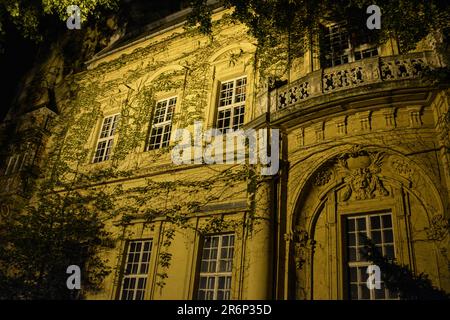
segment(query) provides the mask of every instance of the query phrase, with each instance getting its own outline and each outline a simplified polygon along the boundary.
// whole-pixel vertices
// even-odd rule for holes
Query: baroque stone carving
[[[439,136],[441,143],[449,148],[450,148],[450,107],[446,112],[439,116],[439,118],[437,122],[437,126],[439,130]]]
[[[372,199],[378,196],[389,196],[389,191],[384,186],[379,176],[384,155],[382,152],[368,152],[363,150],[359,147],[355,147],[351,152],[341,155],[338,159],[338,166],[346,175],[344,179],[345,186],[341,194],[343,202],[352,198],[356,200],[361,200]]]
[[[442,215],[436,215],[431,219],[430,223],[430,227],[426,229],[427,236],[429,240],[436,240],[440,241],[444,239],[449,232],[450,230],[450,225],[449,220],[448,220]]]
[[[323,88],[324,92],[332,91],[338,89],[349,87],[353,87],[358,85],[364,82],[363,73],[363,69],[360,65],[350,69],[338,70],[327,73],[324,73],[323,78]]]
[[[413,170],[408,164],[405,160],[396,157],[390,160],[390,166],[392,167],[393,171],[402,176],[408,179],[410,179],[414,172]]]
[[[296,269],[301,269],[306,262],[307,261],[308,253],[313,252],[315,244],[315,240],[309,238],[308,232],[298,227],[296,227],[294,232],[292,233],[285,234],[285,240],[294,242],[294,253]]]
[[[279,101],[278,100],[279,104],[278,103],[279,108],[284,108],[288,106],[296,103],[309,97],[309,86],[308,82],[302,82],[304,83],[299,83],[291,86],[287,91],[283,92],[280,93],[278,97]]]
[[[420,76],[426,68],[426,64],[424,60],[420,58],[414,59],[396,59],[391,61],[381,60],[381,74],[383,80],[390,80],[402,78],[414,78]]]
[[[332,175],[332,173],[331,169],[327,168],[325,168],[321,170],[317,171],[313,178],[313,184],[316,186],[323,186],[327,184],[331,179]]]

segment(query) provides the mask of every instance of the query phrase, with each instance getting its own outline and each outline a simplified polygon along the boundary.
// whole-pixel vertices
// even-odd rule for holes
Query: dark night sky
[[[24,40],[14,28],[7,27],[6,37],[4,42],[2,45],[2,53],[0,53],[0,65],[2,84],[1,97],[0,120],[2,120],[6,114],[17,91],[17,87],[20,80],[27,70],[31,68],[35,59],[38,46],[31,41]]]
[[[50,47],[47,39],[42,44],[37,44],[32,41],[24,39],[15,29],[12,25],[5,24],[6,33],[5,40],[1,45],[0,52],[0,66],[2,82],[1,99],[2,103],[0,109],[0,121],[3,120],[8,110],[12,104],[17,93],[18,85],[23,77],[36,61],[40,46],[46,48]],[[187,0],[122,0],[121,7],[126,14],[125,20],[128,24],[127,30],[142,27],[152,22],[162,18],[187,6]],[[65,22],[57,22],[64,26]]]

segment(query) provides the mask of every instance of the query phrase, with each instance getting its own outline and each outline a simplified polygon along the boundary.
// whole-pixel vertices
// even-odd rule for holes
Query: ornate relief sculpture
[[[351,152],[341,155],[338,159],[338,167],[344,172],[346,176],[344,180],[346,184],[341,194],[343,202],[353,198],[359,200],[373,199],[377,196],[388,196],[389,192],[384,186],[378,174],[381,172],[381,167],[384,155],[384,152],[370,152],[362,150],[360,147],[355,147]]]
[[[427,236],[429,240],[431,240],[442,241],[450,231],[450,224],[448,219],[447,219],[442,215],[437,215],[432,218],[430,223],[430,227],[426,229]]]
[[[314,250],[315,240],[309,238],[308,232],[304,230],[297,226],[294,232],[292,233],[285,234],[285,240],[291,240],[294,244],[294,250],[295,264],[297,270],[302,269],[303,265],[306,263],[308,255]]]
[[[326,167],[317,172],[314,176],[313,179],[313,184],[316,186],[323,186],[327,184],[331,179],[332,175],[332,171],[330,168]]]

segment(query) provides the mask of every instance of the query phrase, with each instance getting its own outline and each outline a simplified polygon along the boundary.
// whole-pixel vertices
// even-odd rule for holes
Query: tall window
[[[217,127],[221,132],[225,132],[226,129],[239,129],[244,122],[247,77],[242,77],[233,80],[221,83],[218,110]]]
[[[121,300],[143,300],[144,298],[148,275],[150,257],[152,245],[152,240],[134,240],[136,241],[129,241],[126,256],[126,260],[121,289]]]
[[[201,260],[199,281],[198,288],[198,299],[203,300],[229,300],[231,295],[232,264],[234,253],[234,235],[227,234],[225,235],[219,235],[209,236],[205,238],[203,248]]]
[[[378,56],[378,48],[370,44],[371,40],[369,36],[364,36],[359,39],[352,39],[347,30],[347,22],[342,22],[330,25],[326,27],[325,36],[325,46],[323,55],[326,68],[327,67],[335,66],[375,56]]]
[[[120,115],[118,114],[104,118],[101,129],[96,148],[96,150],[93,161],[95,163],[104,161],[109,159],[112,149],[114,141],[114,136],[119,119]]]
[[[170,140],[172,124],[172,119],[177,100],[176,96],[171,98],[167,99],[157,102],[154,113],[148,141],[147,146],[147,150],[152,150],[157,149],[168,146]]]
[[[395,258],[392,218],[390,213],[384,213],[380,214],[375,214],[354,216],[346,218],[346,235],[348,284],[349,298],[353,300],[369,299],[373,300],[378,299],[397,299],[397,295],[391,292],[385,287],[383,282],[381,282],[381,289],[369,289],[367,285],[368,274],[366,272],[368,266],[372,264],[370,261],[365,260],[359,251],[364,247],[363,240],[363,236],[370,238],[384,256],[391,259]]]

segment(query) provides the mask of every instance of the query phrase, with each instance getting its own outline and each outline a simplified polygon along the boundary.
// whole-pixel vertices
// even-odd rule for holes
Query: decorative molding
[[[390,157],[389,161],[389,165],[392,169],[392,171],[403,177],[408,179],[410,182],[413,175],[414,175],[414,171],[408,163],[403,159],[399,157]]]
[[[297,135],[297,141],[299,145],[300,146],[304,146],[305,144],[305,130],[304,128],[300,128]]]
[[[367,111],[365,112],[361,112],[357,114],[360,121],[360,131],[370,131],[371,129],[371,111]]]
[[[395,128],[396,126],[396,119],[395,108],[387,108],[383,110],[383,114],[385,121],[385,126],[388,128]]]
[[[327,184],[328,184],[331,179],[332,175],[333,174],[331,169],[327,167],[321,169],[314,174],[313,181],[314,186],[323,186]]]
[[[425,229],[427,234],[427,238],[430,240],[441,241],[449,234],[450,227],[450,223],[448,219],[447,219],[442,215],[436,215],[431,219],[430,223],[430,227]]]
[[[414,128],[421,127],[423,123],[421,118],[422,114],[422,106],[415,106],[413,107],[408,107],[407,109],[409,113],[410,127]]]
[[[314,125],[314,129],[315,133],[316,142],[321,142],[325,139],[324,134],[324,123],[323,121]]]
[[[336,117],[335,121],[338,135],[343,135],[347,134],[347,116],[342,116],[337,118]]]

